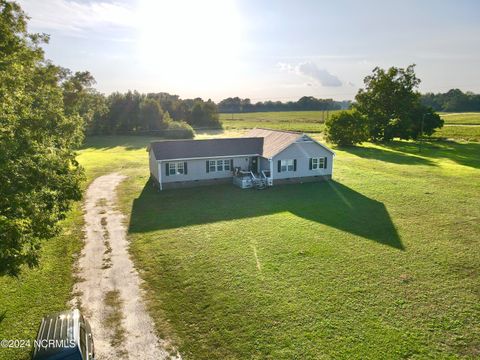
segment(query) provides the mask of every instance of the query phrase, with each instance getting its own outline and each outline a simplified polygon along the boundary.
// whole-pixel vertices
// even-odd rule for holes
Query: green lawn
[[[72,270],[75,261],[81,249],[82,243],[82,212],[77,204],[62,225],[63,231],[58,237],[44,242],[41,254],[39,267],[32,269],[24,269],[18,277],[0,276],[0,340],[4,339],[33,340],[39,327],[41,318],[49,313],[61,311],[68,307],[67,303],[71,298],[71,291],[74,281]],[[0,348],[0,359],[4,360],[23,359],[29,359],[30,348],[26,347],[18,348]]]
[[[148,184],[148,161],[145,146],[151,138],[133,137],[98,137],[89,139],[77,158],[86,168],[89,181],[105,172],[120,171],[130,176],[120,188],[121,209],[131,217],[129,228],[133,258],[145,281],[149,308],[159,332],[176,340],[184,359],[203,359],[382,358],[478,358],[480,354],[479,222],[480,214],[480,143],[433,142],[425,144],[420,154],[416,143],[395,142],[387,146],[367,144],[361,147],[336,150],[334,181],[314,184],[276,186],[263,191],[243,190],[228,186],[156,192]],[[69,215],[62,236],[45,243],[40,268],[25,271],[19,279],[0,278],[0,338],[28,338],[34,335],[40,318],[45,313],[62,309],[70,297],[72,263],[81,243],[81,212],[78,207]],[[0,350],[0,359],[26,359],[29,351]],[[215,136],[230,136],[228,131]]]
[[[387,147],[367,144],[363,147],[337,150],[334,181],[329,183],[277,186],[264,191],[241,190],[228,185],[214,187],[158,192],[146,183],[147,169],[121,186],[122,210],[131,214],[129,233],[135,262],[145,280],[150,310],[156,322],[158,331],[175,339],[185,359],[205,359],[380,358],[477,358],[480,354],[479,242],[480,144],[445,142],[427,143],[420,154],[415,143],[395,142]]]
[[[0,276],[0,339],[27,339],[34,340],[41,318],[49,313],[64,310],[69,307],[68,302],[71,298],[71,290],[75,279],[72,274],[75,260],[81,250],[83,235],[82,229],[83,223],[81,204],[76,204],[62,225],[63,230],[60,236],[44,242],[41,254],[40,267],[32,269],[24,269],[18,278]],[[128,174],[138,168],[142,174],[148,161],[145,147],[150,138],[142,137],[125,137],[120,136],[96,138],[89,140],[81,151],[78,159],[86,169],[87,179],[85,186],[96,177],[114,171],[121,171]],[[26,347],[18,349],[0,348],[0,360],[29,359],[30,349]]]
[[[478,112],[467,112],[463,113],[440,113],[441,117],[445,120],[445,124],[470,125],[480,125],[480,113]]]
[[[444,125],[441,129],[437,130],[432,136],[434,138],[456,139],[460,140],[469,141],[473,141],[480,142],[480,125],[468,125],[470,126],[464,125]]]

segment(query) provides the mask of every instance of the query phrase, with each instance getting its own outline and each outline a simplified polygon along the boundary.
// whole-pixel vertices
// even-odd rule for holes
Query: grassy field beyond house
[[[325,119],[329,117],[337,111],[299,111],[297,112],[263,112],[232,114],[219,114],[225,129],[247,129],[257,127],[264,127],[283,130],[289,130],[316,133],[322,133],[324,130],[324,125]],[[434,133],[433,138],[438,139],[438,138],[462,140],[467,141],[480,141],[480,113],[439,113],[445,122],[445,126]]]

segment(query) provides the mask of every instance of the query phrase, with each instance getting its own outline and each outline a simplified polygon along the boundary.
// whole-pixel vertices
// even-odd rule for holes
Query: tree
[[[83,119],[87,133],[90,134],[98,132],[95,121],[98,121],[107,113],[108,109],[105,96],[94,89],[95,79],[88,71],[72,73],[67,69],[62,69],[63,76],[62,82],[64,105],[65,113],[68,115],[79,114]]]
[[[164,114],[162,109],[158,101],[152,98],[148,98],[143,100],[140,104],[140,109],[139,117],[141,122],[145,129],[150,131],[164,129],[166,125],[163,120]]]
[[[30,34],[26,31],[27,17],[17,3],[0,0],[0,202],[0,273],[16,274],[24,263],[32,267],[37,263],[40,241],[54,236],[58,231],[57,222],[64,219],[72,201],[81,199],[80,183],[84,174],[75,159],[73,148],[80,145],[83,136],[82,129],[82,118],[77,114],[66,114],[64,110],[63,93],[60,83],[62,78],[62,69],[45,61],[41,45],[49,40],[46,35]]]
[[[200,99],[195,99],[194,104],[188,117],[187,116],[187,121],[192,127],[196,128],[200,127],[217,128],[221,128],[221,122],[220,122],[217,108],[216,104],[209,100],[206,102]]]
[[[326,121],[325,126],[326,137],[327,141],[340,145],[345,146],[357,144],[367,140],[368,138],[368,128],[366,119],[358,111],[354,110],[352,111],[342,111],[334,114]]]
[[[356,96],[356,103],[354,107],[367,118],[369,134],[370,139],[374,141],[388,141],[396,137],[403,139],[417,138],[424,114],[431,114],[433,110],[422,105],[420,101],[420,94],[415,90],[421,81],[416,77],[413,64],[404,69],[393,67],[386,70],[377,67],[373,70],[373,74],[364,78],[365,89],[360,89]],[[432,133],[434,129],[442,126],[444,122],[432,121],[424,124],[424,133]]]

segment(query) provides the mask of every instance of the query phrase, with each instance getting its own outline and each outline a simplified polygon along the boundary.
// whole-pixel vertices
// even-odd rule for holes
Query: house
[[[330,179],[332,175],[334,151],[305,134],[294,132],[255,128],[248,132],[244,137],[234,138],[223,138],[199,140],[170,140],[154,141],[148,146],[150,170],[151,175],[160,190],[172,188],[232,182],[242,188],[271,186],[279,183],[315,181]]]

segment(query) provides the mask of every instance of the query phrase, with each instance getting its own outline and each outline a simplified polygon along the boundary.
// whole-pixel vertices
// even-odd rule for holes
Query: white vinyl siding
[[[273,157],[274,169],[274,184],[276,179],[282,179],[298,177],[323,176],[332,174],[333,154],[314,142],[301,142],[299,143],[294,143]],[[281,167],[281,161],[286,159],[296,159],[296,170],[291,172],[289,171],[278,171]],[[325,167],[320,167],[314,170],[310,166],[310,161],[313,159],[317,159],[317,166],[322,165]],[[326,163],[321,164],[318,159],[326,158],[327,159]]]

